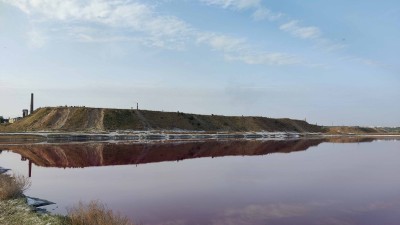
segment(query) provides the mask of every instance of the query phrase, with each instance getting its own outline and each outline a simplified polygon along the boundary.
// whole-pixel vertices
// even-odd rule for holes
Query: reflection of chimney
[[[30,110],[30,114],[34,113],[33,112],[34,104],[34,95],[35,94],[31,93],[31,101]]]
[[[32,173],[32,162],[33,161],[29,160],[29,177],[31,177]]]

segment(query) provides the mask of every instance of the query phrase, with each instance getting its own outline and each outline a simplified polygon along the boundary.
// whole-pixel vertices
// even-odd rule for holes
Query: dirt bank
[[[325,132],[324,127],[309,124],[305,121],[288,119],[276,119],[261,117],[228,116],[212,115],[200,115],[177,112],[166,112],[142,110],[116,109],[89,108],[81,107],[47,107],[38,109],[31,115],[13,124],[0,125],[0,132],[54,131],[70,132],[74,131],[97,132],[106,132],[120,130],[180,130],[203,131],[211,131],[216,132],[220,131],[237,132],[260,131],[279,132]]]

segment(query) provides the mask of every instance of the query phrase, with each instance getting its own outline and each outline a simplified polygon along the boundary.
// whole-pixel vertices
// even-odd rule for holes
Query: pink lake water
[[[46,208],[52,213],[65,214],[67,208],[81,201],[99,200],[115,211],[127,216],[133,221],[146,225],[176,224],[180,225],[213,224],[229,225],[238,224],[301,224],[322,224],[327,225],[346,224],[374,225],[378,224],[395,225],[400,224],[400,141],[394,140],[354,139],[348,138],[343,140],[337,139],[246,141],[222,141],[131,143],[77,143],[43,144],[0,145],[0,167],[11,168],[13,172],[28,176],[30,162],[32,186],[25,195],[46,199],[58,203]]]

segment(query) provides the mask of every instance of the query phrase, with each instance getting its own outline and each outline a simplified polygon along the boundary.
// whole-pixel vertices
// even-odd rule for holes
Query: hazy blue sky
[[[272,1],[250,0],[179,0],[139,1],[119,0],[115,1],[97,0],[0,0],[0,88],[1,102],[0,115],[11,117],[20,115],[23,108],[29,108],[30,93],[35,92],[37,106],[80,105],[99,107],[129,108],[139,103],[140,108],[153,110],[180,111],[207,114],[247,115],[304,119],[312,123],[331,125],[400,126],[400,64],[399,60],[400,44],[400,2],[396,0],[337,0],[333,1],[309,0]]]

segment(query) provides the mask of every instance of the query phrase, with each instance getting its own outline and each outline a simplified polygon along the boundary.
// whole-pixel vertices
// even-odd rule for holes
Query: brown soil
[[[323,132],[324,128],[320,126],[312,125],[300,120],[282,119],[275,119],[263,117],[222,116],[218,115],[200,115],[177,112],[165,112],[141,110],[115,109],[87,108],[81,107],[49,107],[38,109],[31,115],[13,124],[4,125],[0,125],[0,132],[50,131],[76,131],[97,132],[121,130],[177,130],[210,131],[245,132],[251,131],[314,132]]]
[[[359,127],[340,126],[336,126],[334,127],[330,127],[328,128],[326,133],[331,134],[384,134],[388,133],[386,130],[377,128]]]

